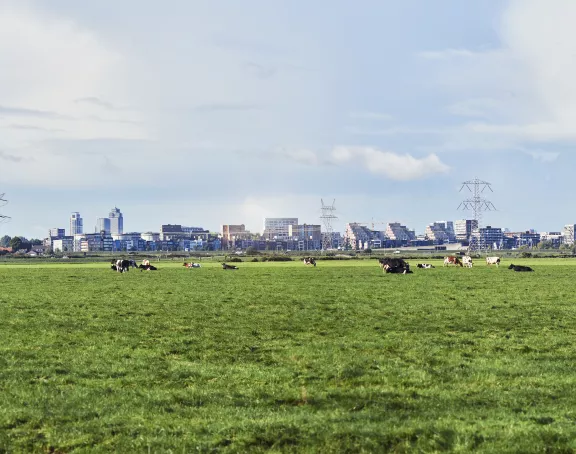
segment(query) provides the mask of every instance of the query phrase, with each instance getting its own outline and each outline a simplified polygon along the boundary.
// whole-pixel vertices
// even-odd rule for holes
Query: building
[[[564,243],[564,236],[562,232],[541,232],[540,235],[540,241],[543,242],[550,242],[550,244],[553,248],[557,248]]]
[[[563,230],[564,244],[566,244],[570,246],[574,245],[575,241],[575,238],[576,224],[568,224],[570,225],[565,225]]]
[[[486,227],[474,229],[471,236],[471,240],[478,247],[482,249],[486,248],[489,249],[502,249],[504,246],[504,235],[501,228],[495,228],[490,226],[486,226]]]
[[[403,244],[416,239],[416,235],[414,230],[410,230],[405,226],[397,222],[393,223],[388,223],[386,229],[385,233],[388,238],[396,243],[396,245]]]
[[[80,215],[81,214],[77,212],[73,212],[70,218],[70,227],[69,236],[73,236],[84,233],[83,232],[83,221]]]
[[[49,230],[49,238],[53,238],[56,239],[61,238],[65,236],[65,229],[61,228],[52,228],[50,229]]]
[[[453,242],[456,240],[453,223],[450,221],[437,221],[427,226],[425,230],[425,236],[435,244],[441,244]]]
[[[289,226],[294,225],[298,225],[298,218],[264,218],[264,229],[263,236],[267,239],[287,240],[289,237]]]
[[[372,230],[365,226],[358,223],[347,223],[344,235],[344,242],[351,248],[356,250],[360,249],[375,248],[381,248],[385,246],[386,238],[384,232]]]
[[[296,250],[317,250],[322,248],[322,238],[321,225],[311,224],[296,224],[289,226],[288,231],[289,239],[296,243]]]
[[[149,242],[155,242],[160,240],[160,233],[150,232],[145,232],[141,234],[141,238],[146,241]]]
[[[110,228],[110,234],[123,234],[123,216],[120,210],[116,206],[109,212]]]
[[[104,232],[106,234],[110,234],[111,232],[111,222],[110,218],[98,218],[97,220],[96,229],[96,233]]]
[[[454,229],[455,237],[456,241],[469,241],[472,235],[472,231],[478,227],[478,220],[468,220],[464,219],[462,220],[458,220],[454,221]]]
[[[53,240],[52,247],[54,252],[70,252],[74,250],[74,237],[70,236],[63,236],[63,237]]]
[[[248,240],[252,238],[251,232],[246,229],[244,223],[239,225],[222,225],[220,231],[222,239],[223,247],[226,248],[236,247],[236,243],[243,240]]]

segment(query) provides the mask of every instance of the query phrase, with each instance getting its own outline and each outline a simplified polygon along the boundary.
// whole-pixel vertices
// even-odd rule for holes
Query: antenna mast
[[[487,189],[492,193],[491,183],[475,178],[474,179],[463,182],[459,192],[466,188],[472,193],[472,197],[462,201],[458,207],[459,210],[471,210],[473,213],[473,218],[476,223],[477,235],[474,234],[474,226],[472,226],[472,232],[469,245],[469,251],[482,251],[486,249],[485,239],[481,234],[480,229],[482,226],[482,213],[485,211],[495,211],[496,209],[492,202],[481,196]]]
[[[327,250],[332,248],[333,236],[333,221],[339,218],[333,213],[336,211],[334,198],[332,205],[326,205],[321,198],[321,206],[322,214],[320,217],[323,223],[325,232],[322,238],[322,250],[326,251]]]

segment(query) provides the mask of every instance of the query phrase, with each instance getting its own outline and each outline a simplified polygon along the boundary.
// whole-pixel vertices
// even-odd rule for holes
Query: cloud
[[[445,60],[457,58],[470,58],[479,55],[475,52],[471,51],[467,49],[444,49],[446,50],[434,51],[424,51],[417,54],[420,58],[435,60]]]
[[[576,143],[576,134],[573,126],[576,122],[576,86],[573,82],[576,77],[576,35],[571,24],[576,16],[576,3],[571,0],[556,0],[548,3],[538,0],[510,0],[499,22],[500,48],[479,52],[463,49],[453,49],[420,53],[421,58],[437,61],[429,68],[431,77],[447,90],[461,99],[446,108],[452,115],[479,118],[482,122],[466,123],[446,131],[446,142],[453,145],[458,142],[480,150],[486,144],[499,144],[503,149],[537,143]]]
[[[54,119],[68,119],[71,118],[60,114],[56,112],[46,111],[35,109],[15,107],[3,106],[0,105],[0,115],[5,116],[28,117],[32,117]]]
[[[2,104],[0,111],[0,127],[19,123],[21,118],[26,118],[27,128],[14,128],[11,135],[0,137],[0,147],[19,147],[30,142],[33,137],[27,136],[28,132],[39,131],[54,133],[70,138],[119,137],[144,137],[148,133],[140,126],[119,122],[134,119],[125,117],[119,112],[114,121],[107,122],[91,117],[90,109],[95,105],[113,107],[113,104],[94,97],[90,93],[103,93],[104,98],[117,100],[124,105],[123,97],[128,83],[124,78],[125,72],[123,55],[105,45],[98,35],[68,18],[52,15],[29,7],[27,2],[8,2],[0,3],[0,97]]]
[[[24,160],[23,158],[19,157],[0,151],[0,159],[2,160],[9,161],[14,163],[18,163]]]
[[[81,104],[87,104],[96,106],[111,110],[116,110],[120,108],[115,106],[111,103],[106,101],[101,100],[100,98],[94,97],[86,97],[84,98],[80,98],[75,100],[76,103]]]
[[[557,152],[535,151],[527,151],[526,153],[531,156],[534,160],[539,161],[543,163],[548,163],[555,162],[561,153]]]
[[[404,181],[420,179],[428,177],[432,175],[447,173],[450,169],[447,165],[441,162],[439,158],[435,154],[431,154],[424,158],[419,159],[407,154],[402,155],[387,151],[383,151],[370,147],[349,147],[341,146],[335,148],[332,152],[332,157],[335,163],[341,165],[345,165],[355,161],[372,173],[385,176],[390,179]]]
[[[388,121],[393,119],[394,117],[388,113],[374,112],[364,111],[366,112],[352,112],[349,114],[350,118],[364,120],[377,120]]]
[[[262,107],[257,105],[246,103],[216,103],[212,104],[197,105],[194,109],[195,111],[203,113],[224,112],[237,112],[254,111],[258,111],[262,109]]]

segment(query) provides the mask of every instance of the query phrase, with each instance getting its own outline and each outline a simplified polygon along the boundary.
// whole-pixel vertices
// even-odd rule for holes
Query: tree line
[[[8,248],[9,246],[13,252],[24,249],[27,251],[31,250],[33,246],[42,244],[41,240],[36,238],[30,239],[20,236],[10,237],[9,235],[5,235],[0,238],[0,247]]]

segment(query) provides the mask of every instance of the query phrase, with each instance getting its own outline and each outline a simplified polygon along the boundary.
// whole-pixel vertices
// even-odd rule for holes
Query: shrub
[[[251,261],[252,262],[259,262],[258,258],[254,257]]]
[[[532,257],[532,253],[528,252],[522,252],[520,255],[521,258],[530,258]]]
[[[226,261],[236,263],[240,262],[243,262],[241,258],[235,257],[233,257]]]
[[[268,256],[261,258],[262,262],[271,261],[269,262],[284,261],[292,261],[294,260],[290,257],[286,256]]]

